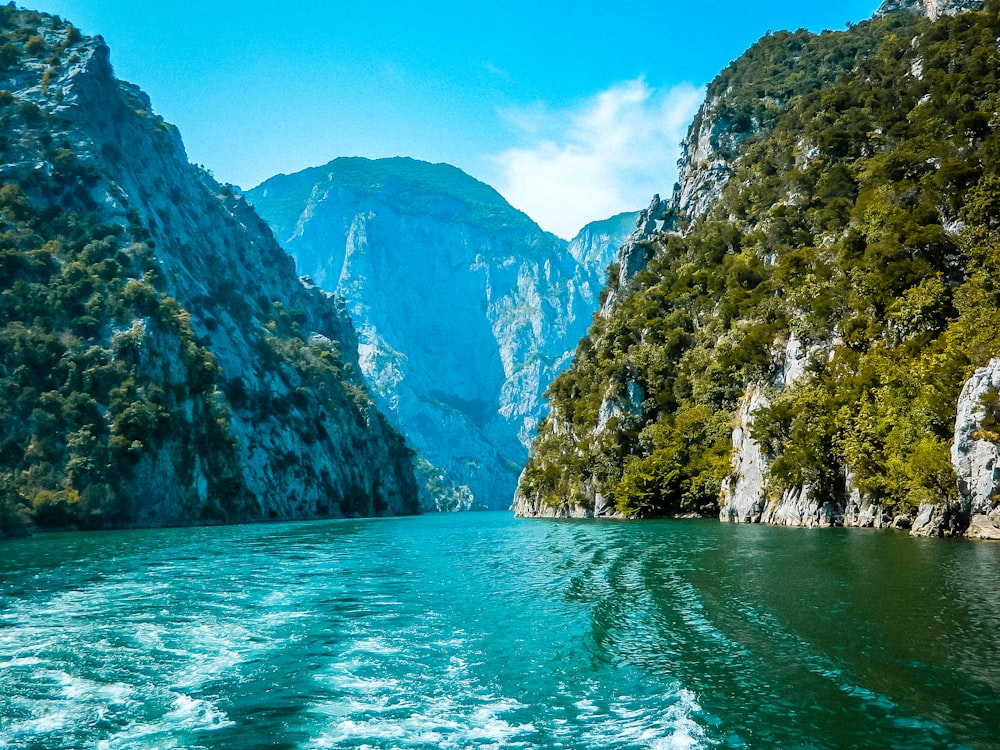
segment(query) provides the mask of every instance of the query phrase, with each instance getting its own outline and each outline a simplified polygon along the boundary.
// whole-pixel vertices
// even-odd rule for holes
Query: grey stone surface
[[[109,49],[99,36],[76,41],[54,61],[26,59],[11,93],[18,102],[30,102],[55,117],[44,122],[64,130],[50,133],[54,140],[71,144],[78,161],[92,165],[101,176],[91,190],[101,222],[125,225],[137,223],[148,228],[166,292],[181,305],[199,342],[210,352],[224,382],[238,382],[250,398],[242,405],[229,404],[224,392],[216,395],[230,407],[228,437],[232,442],[232,464],[225,470],[247,499],[235,520],[330,517],[351,513],[367,515],[415,512],[416,486],[406,450],[361,390],[355,402],[344,395],[340,407],[318,405],[319,394],[296,372],[261,355],[264,326],[273,302],[300,312],[302,328],[352,368],[358,366],[355,334],[339,300],[300,282],[291,259],[277,244],[268,228],[235,190],[218,185],[205,170],[189,165],[178,130],[153,114],[149,98],[135,86],[114,79]],[[217,500],[209,495],[211,467],[205,453],[177,441],[142,454],[131,480],[133,524],[145,526],[195,522]],[[178,339],[142,318],[114,334],[132,337],[143,369],[168,385],[183,383],[185,350]],[[36,167],[26,153],[26,162],[0,165],[0,182],[17,182]],[[195,429],[205,407],[191,401],[182,415]],[[65,40],[65,31],[48,30],[52,49]],[[33,85],[42,69],[47,71],[47,86]],[[344,375],[356,387],[361,379]]]

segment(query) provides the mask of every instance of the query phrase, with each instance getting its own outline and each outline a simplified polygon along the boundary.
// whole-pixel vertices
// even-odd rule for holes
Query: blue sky
[[[841,29],[873,14],[880,0],[738,2],[721,0],[711,3],[586,0],[547,2],[540,0],[411,2],[354,0],[199,1],[38,0],[27,7],[61,15],[90,34],[102,33],[111,47],[116,73],[150,93],[155,111],[180,128],[192,163],[204,164],[220,179],[248,188],[277,173],[289,173],[342,156],[386,157],[399,155],[453,164],[491,185],[548,230],[568,238],[589,221],[646,206],[654,192],[668,194],[675,179],[680,143],[709,80],[769,29]]]

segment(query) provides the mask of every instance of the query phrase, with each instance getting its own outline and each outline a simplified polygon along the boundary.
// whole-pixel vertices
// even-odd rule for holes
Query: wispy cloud
[[[571,111],[552,111],[542,106],[505,114],[525,145],[510,149],[493,157],[501,171],[496,186],[511,204],[527,213],[545,229],[568,239],[588,222],[646,206],[654,193],[669,193],[675,179],[680,143],[703,95],[704,90],[685,84],[662,90],[649,87],[642,79],[619,83],[595,95]]]

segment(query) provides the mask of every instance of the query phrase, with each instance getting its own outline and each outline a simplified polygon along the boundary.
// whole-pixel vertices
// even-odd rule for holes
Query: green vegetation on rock
[[[416,495],[411,452],[372,403],[357,371],[354,333],[336,301],[298,281],[292,261],[241,197],[188,164],[176,130],[151,113],[149,101],[136,87],[114,80],[105,44],[52,17],[8,7],[0,7],[0,64],[0,536],[38,528],[101,528],[415,512]]]
[[[765,387],[770,405],[755,415],[753,434],[770,458],[769,493],[804,484],[819,501],[843,502],[848,471],[857,490],[888,509],[906,513],[927,502],[948,502],[957,491],[948,451],[960,387],[975,368],[1000,352],[1000,139],[1000,2],[990,1],[984,9],[931,21],[901,12],[838,33],[769,35],[723,72],[709,89],[701,118],[714,116],[715,150],[730,176],[703,216],[664,216],[679,231],[656,234],[645,248],[648,261],[605,316],[597,316],[570,369],[548,389],[552,412],[542,425],[519,489],[522,501],[536,507],[585,505],[599,494],[625,516],[714,512],[728,464],[736,412],[749,386]],[[805,376],[782,389],[778,372],[791,336],[809,356]]]

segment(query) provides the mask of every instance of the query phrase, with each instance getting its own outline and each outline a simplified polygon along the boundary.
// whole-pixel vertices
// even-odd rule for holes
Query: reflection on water
[[[700,522],[529,522],[494,513],[399,519],[42,536],[0,543],[0,746],[17,748],[306,748],[715,748],[1000,748],[1000,545],[917,539],[886,532],[775,529]]]

